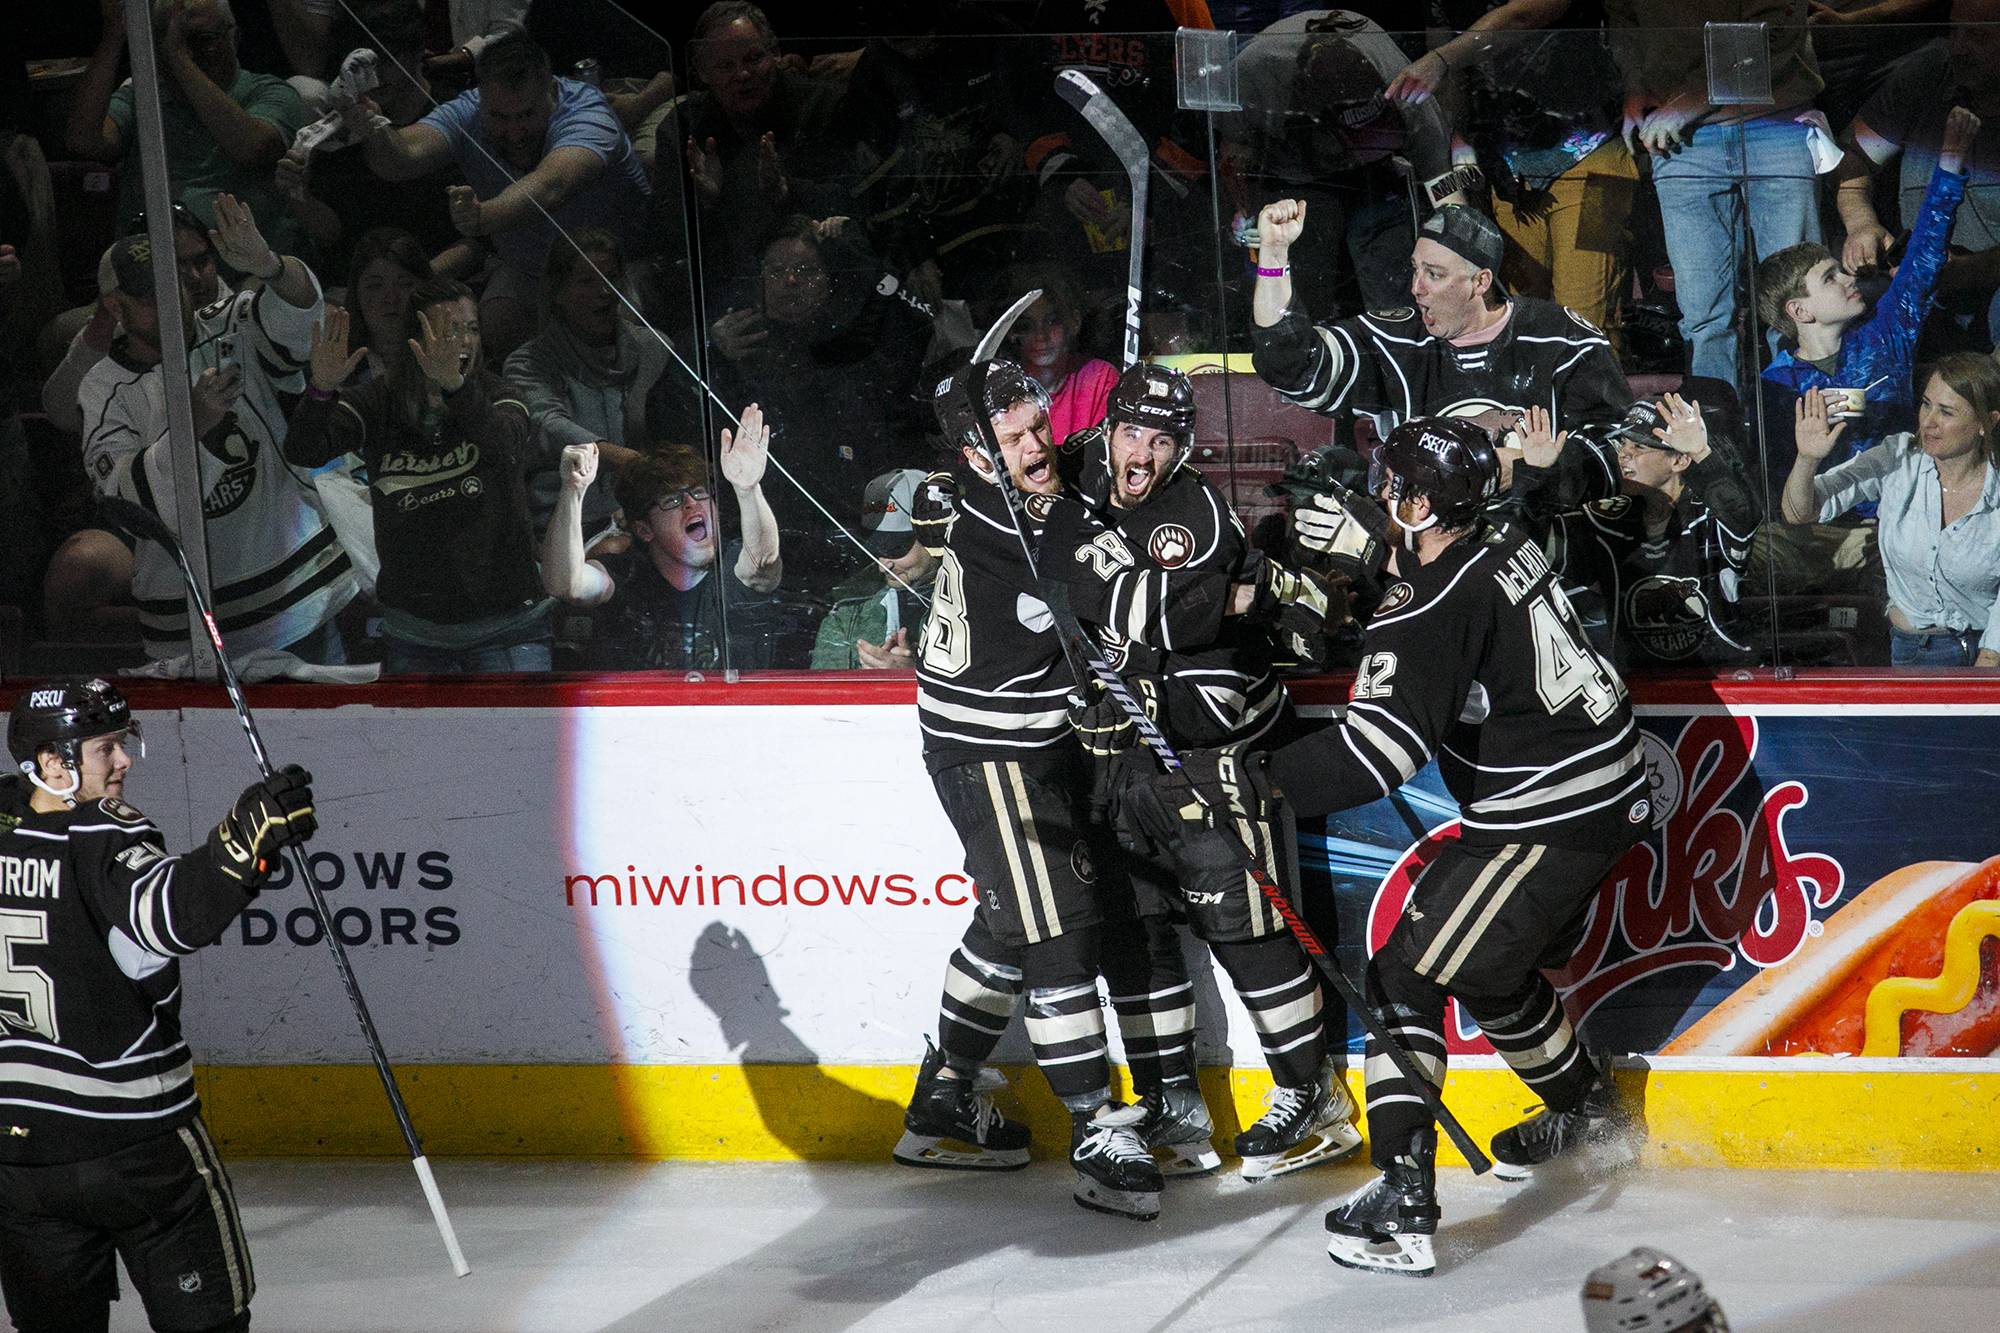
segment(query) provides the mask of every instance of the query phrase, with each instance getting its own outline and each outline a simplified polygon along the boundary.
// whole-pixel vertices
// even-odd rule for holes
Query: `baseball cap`
[[[149,236],[141,234],[124,237],[113,245],[111,253],[111,265],[118,289],[131,298],[142,301],[152,301],[155,295],[152,245]]]
[[[1662,439],[1654,435],[1654,429],[1666,429],[1669,424],[1657,403],[1643,399],[1634,402],[1627,410],[1624,417],[1611,433],[1612,441],[1627,441],[1643,447],[1669,449]]]
[[[895,558],[907,553],[915,537],[911,511],[917,489],[926,475],[919,469],[897,469],[882,474],[870,481],[864,490],[861,511],[862,540],[869,550],[882,558]]]
[[[1505,250],[1503,237],[1496,223],[1484,214],[1468,206],[1448,204],[1439,208],[1423,223],[1419,238],[1430,240],[1454,252],[1475,266],[1492,271],[1494,290],[1504,295],[1506,291],[1500,276]]]

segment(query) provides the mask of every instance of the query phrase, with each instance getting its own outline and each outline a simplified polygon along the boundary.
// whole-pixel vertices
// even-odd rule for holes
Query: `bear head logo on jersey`
[[[1633,637],[1655,657],[1665,660],[1679,660],[1694,656],[1708,635],[1710,605],[1697,579],[1653,575],[1634,584],[1623,599],[1626,624]]]

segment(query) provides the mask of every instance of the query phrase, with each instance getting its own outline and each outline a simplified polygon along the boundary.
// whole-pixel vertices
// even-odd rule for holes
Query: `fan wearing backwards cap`
[[[1287,398],[1328,416],[1347,409],[1370,414],[1382,432],[1418,416],[1470,416],[1502,438],[1502,476],[1518,453],[1519,414],[1530,406],[1542,406],[1565,429],[1589,422],[1616,423],[1633,397],[1611,345],[1599,329],[1564,306],[1507,292],[1498,275],[1504,252],[1503,237],[1494,221],[1470,207],[1446,204],[1426,219],[1413,246],[1412,304],[1316,324],[1295,291],[1288,253],[1307,227],[1307,206],[1302,200],[1278,200],[1259,213],[1258,279],[1253,298],[1254,365],[1259,375]],[[1609,460],[1592,462],[1616,483]]]
[[[860,523],[863,542],[876,557],[876,564],[836,585],[832,592],[834,603],[819,627],[811,662],[813,669],[915,669],[915,644],[920,641],[939,559],[918,541],[912,513],[916,491],[927,475],[919,469],[897,469],[874,478],[864,490]]]
[[[1548,558],[1565,584],[1587,590],[1577,594],[1586,625],[1605,630],[1599,646],[1622,670],[1635,666],[1734,665],[1754,657],[1755,632],[1742,624],[1738,588],[1760,514],[1755,488],[1745,476],[1736,442],[1737,396],[1727,382],[1690,376],[1679,393],[1633,404],[1623,421],[1609,430],[1595,424],[1555,434],[1541,408],[1529,409],[1523,459],[1513,472],[1513,497],[1530,529],[1542,535]],[[1551,468],[1569,436],[1588,436],[1594,450],[1612,452],[1622,475],[1617,493],[1578,497]],[[1600,597],[1602,614],[1591,614]]]

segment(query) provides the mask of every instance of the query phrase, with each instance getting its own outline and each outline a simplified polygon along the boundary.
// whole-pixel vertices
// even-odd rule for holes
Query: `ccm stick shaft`
[[[1141,310],[1147,203],[1151,164],[1145,140],[1124,113],[1097,84],[1079,71],[1067,70],[1056,78],[1056,92],[1078,111],[1107,144],[1127,174],[1131,195],[1131,219],[1128,246],[1128,282],[1122,367],[1127,369],[1139,360]]]
[[[463,1278],[471,1271],[461,1249],[433,1173],[421,1145],[382,1044],[323,895],[299,844],[286,849],[319,917],[338,975],[356,1016],[456,1275]],[[107,498],[99,502],[106,516],[141,537],[158,543],[175,556],[218,659],[222,681],[253,752],[260,774],[267,780],[275,774],[260,734],[228,656],[210,605],[193,574],[177,536],[150,511],[123,499]]]
[[[967,390],[986,445],[987,457],[999,484],[1031,574],[1050,609],[1069,664],[1081,689],[1096,680],[1133,722],[1142,740],[1169,772],[1180,776],[1191,799],[1209,813],[1212,826],[1224,835],[1232,851],[1273,910],[1283,919],[1299,944],[1363,1024],[1368,1033],[1424,1101],[1428,1110],[1478,1175],[1490,1171],[1492,1162],[1444,1104],[1438,1091],[1352,983],[1232,825],[1225,812],[1218,812],[1188,777],[1177,753],[1113,668],[1106,663],[1069,608],[1067,596],[1041,577],[1022,516],[1023,507],[983,404],[987,363],[977,360],[968,369]]]

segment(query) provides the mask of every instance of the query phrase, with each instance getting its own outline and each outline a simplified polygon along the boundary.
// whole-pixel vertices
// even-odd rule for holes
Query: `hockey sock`
[[[1022,993],[1021,947],[1002,944],[975,918],[947,965],[939,1016],[939,1048],[949,1069],[963,1076],[974,1077],[1002,1036]]]
[[[1368,965],[1368,1001],[1381,1017],[1391,1036],[1398,1041],[1434,1088],[1442,1088],[1446,1069],[1447,1051],[1444,1024],[1446,991],[1414,972],[1399,956],[1394,938]],[[1367,1041],[1364,1068],[1371,1159],[1376,1168],[1386,1170],[1413,1133],[1432,1124],[1431,1114],[1416,1086],[1409,1083],[1372,1035]]]
[[[1596,1076],[1596,1069],[1586,1055],[1550,982],[1537,971],[1518,994],[1500,999],[1460,996],[1460,1003],[1512,1069],[1552,1110],[1573,1112],[1582,1106]]]
[[[1312,1083],[1325,1059],[1326,1045],[1321,1015],[1322,997],[1313,967],[1289,933],[1254,942],[1211,944],[1212,951],[1227,971],[1252,1020],[1276,1084],[1297,1088]]]
[[[1188,977],[1178,933],[1165,917],[1145,917],[1106,922],[1100,965],[1110,991],[1136,1095],[1141,1096],[1165,1086],[1193,1086],[1198,1082],[1194,1054],[1195,1011],[1193,986]]]
[[[1105,1026],[1097,988],[1097,929],[1091,926],[1025,947],[1021,957],[1027,993],[1026,1028],[1036,1058],[1055,1096],[1075,1111],[1073,1101],[1109,1088],[1110,1077]]]

